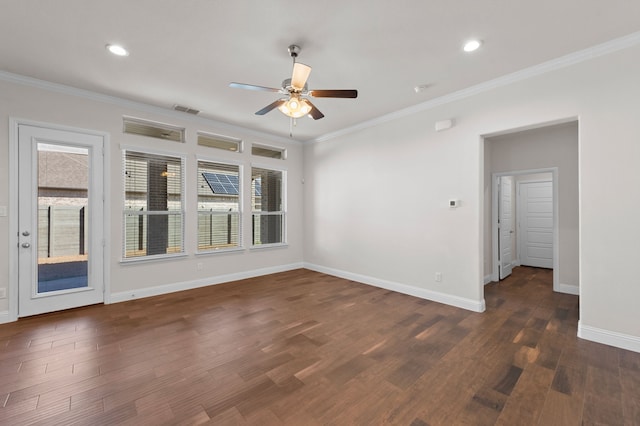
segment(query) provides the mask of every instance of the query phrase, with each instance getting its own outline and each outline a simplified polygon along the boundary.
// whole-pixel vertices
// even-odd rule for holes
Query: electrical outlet
[[[436,272],[435,275],[435,281],[437,282],[441,282],[442,280],[442,273],[440,272]]]
[[[5,299],[7,296],[7,289],[5,288],[0,288],[0,299]]]
[[[203,270],[203,263],[199,262],[196,266],[197,266],[197,270],[199,271]]]

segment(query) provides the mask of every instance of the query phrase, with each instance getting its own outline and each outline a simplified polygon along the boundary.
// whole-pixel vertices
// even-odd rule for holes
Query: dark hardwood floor
[[[388,424],[409,425],[640,425],[640,354],[577,339],[578,297],[552,292],[550,270],[520,267],[505,281],[485,287],[487,312],[478,314],[306,270],[300,270],[113,305],[89,307],[29,318],[0,326],[0,424],[173,425],[213,424],[368,425]]]

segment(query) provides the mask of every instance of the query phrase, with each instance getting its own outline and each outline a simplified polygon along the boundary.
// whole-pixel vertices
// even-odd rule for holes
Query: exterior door
[[[18,129],[18,239],[18,316],[22,317],[103,302],[103,226],[104,221],[103,200],[103,154],[104,136],[94,134],[47,128],[33,125],[19,124]]]
[[[513,184],[513,177],[510,176],[500,177],[499,195],[500,193],[499,206],[499,245],[500,267],[500,279],[503,279],[512,274],[513,265],[512,261],[513,257],[512,252],[513,216],[512,190]]]
[[[535,182],[520,182],[518,186],[519,202],[518,214],[520,227],[519,238],[520,245],[519,249],[521,265],[548,268],[553,268],[553,194],[552,181],[539,181]]]

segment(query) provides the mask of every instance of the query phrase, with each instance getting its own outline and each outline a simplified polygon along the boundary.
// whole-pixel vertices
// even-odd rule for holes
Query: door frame
[[[511,258],[509,274],[505,276],[503,273],[504,269],[503,270],[504,265],[501,257],[504,252],[502,245],[503,240],[503,231],[499,225],[498,228],[499,235],[498,233],[497,239],[499,260],[498,265],[498,279],[504,279],[506,276],[511,275],[513,267],[516,266],[517,260],[514,255],[517,250],[510,240],[510,246]],[[504,218],[504,209],[502,208],[504,199],[504,195],[505,193],[501,177],[497,178],[498,189],[497,193],[498,199],[498,222],[501,226],[503,221],[499,220]],[[511,229],[517,227],[517,207],[511,209],[516,212],[516,215],[512,215],[511,220]],[[511,178],[511,191],[516,191],[515,190],[515,180],[512,175]],[[510,199],[512,207],[516,201],[517,203],[517,196]],[[511,235],[514,231],[510,231],[509,240],[514,239]],[[510,192],[508,197],[512,197]]]
[[[499,266],[500,258],[497,235],[498,231],[498,205],[499,201],[498,194],[498,190],[499,178],[505,176],[513,176],[543,173],[552,173],[553,209],[553,291],[558,292],[562,292],[559,280],[559,272],[560,270],[559,259],[558,210],[558,167],[551,167],[549,168],[533,169],[504,172],[498,172],[492,173],[492,228],[491,233],[492,245],[493,267],[491,278],[492,281],[499,281]],[[516,209],[516,217],[518,213]]]
[[[9,305],[8,318],[10,322],[17,321],[19,313],[18,300],[19,289],[18,272],[19,221],[18,190],[19,180],[18,129],[20,125],[25,125],[55,130],[89,134],[103,138],[103,204],[104,214],[102,252],[103,299],[105,304],[111,303],[110,278],[110,249],[109,238],[111,234],[110,194],[111,190],[109,177],[110,163],[110,133],[81,128],[10,117],[9,122],[9,248],[9,276],[8,297]]]

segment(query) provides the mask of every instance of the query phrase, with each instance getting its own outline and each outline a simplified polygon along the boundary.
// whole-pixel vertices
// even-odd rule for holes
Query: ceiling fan
[[[295,61],[302,49],[297,45],[289,45],[288,51],[293,60],[293,68],[292,77],[284,80],[280,88],[273,88],[248,84],[233,82],[228,85],[231,87],[259,91],[264,91],[280,93],[286,96],[273,102],[255,113],[257,115],[264,115],[277,107],[284,115],[292,118],[292,125],[295,119],[308,115],[315,120],[323,118],[324,114],[313,105],[307,96],[317,97],[334,98],[357,98],[357,90],[308,90],[307,80],[311,71],[311,67]]]

